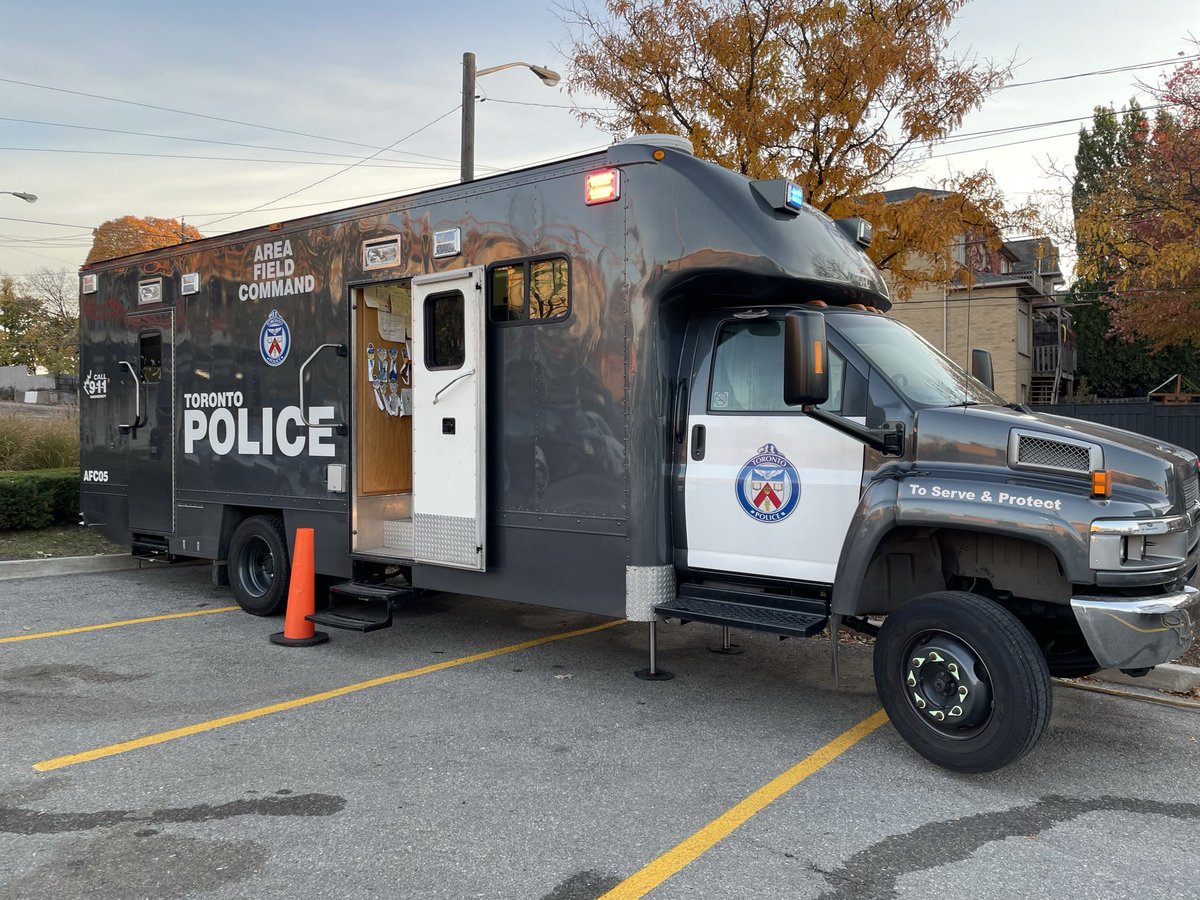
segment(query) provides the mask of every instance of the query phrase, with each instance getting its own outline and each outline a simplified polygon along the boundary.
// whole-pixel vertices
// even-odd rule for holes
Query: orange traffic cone
[[[309,646],[329,640],[328,634],[316,631],[312,622],[306,618],[315,612],[314,567],[314,530],[310,528],[297,528],[295,538],[284,631],[270,635],[271,642],[283,646]]]

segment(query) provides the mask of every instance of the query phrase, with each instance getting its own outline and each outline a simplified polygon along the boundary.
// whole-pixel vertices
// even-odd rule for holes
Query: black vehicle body
[[[920,341],[883,317],[890,304],[882,277],[863,251],[863,223],[834,221],[801,203],[786,181],[755,182],[693,157],[679,139],[649,135],[589,156],[88,266],[81,292],[82,511],[85,521],[144,556],[205,559],[278,581],[287,568],[269,534],[313,527],[317,573],[366,583],[401,570],[413,586],[573,609],[652,623],[665,617],[803,634],[900,610],[989,603],[1011,618],[997,626],[1030,637],[1031,680],[1047,668],[1146,667],[1180,655],[1191,642],[1196,597],[1182,586],[1195,568],[1200,504],[1195,456],[1127,433],[1007,408],[993,395],[956,405],[920,395],[879,352],[893,338]],[[818,317],[837,365],[836,397],[813,396],[794,408],[777,401],[786,371],[812,362],[784,356],[783,323],[799,310]],[[999,683],[974,690],[968,730],[913,743],[938,763],[968,770],[995,768],[1024,753],[1037,737],[1001,735],[1005,748],[964,760],[936,749],[990,741]],[[935,645],[966,664],[971,640],[913,624],[902,647]],[[253,559],[229,560],[251,520],[269,524]],[[798,509],[787,528],[836,508],[837,526],[806,532],[775,527]],[[600,172],[616,183],[616,197],[585,202],[588,176]],[[727,376],[721,360],[735,346],[753,369]],[[746,384],[768,382],[771,400],[757,405]],[[1097,496],[1092,475],[1111,473],[1111,494]],[[1154,640],[1129,640],[1147,620],[1159,629]],[[1040,735],[1049,699],[1029,718]],[[976,396],[964,372],[961,397]],[[1104,625],[1116,611],[1121,635]]]

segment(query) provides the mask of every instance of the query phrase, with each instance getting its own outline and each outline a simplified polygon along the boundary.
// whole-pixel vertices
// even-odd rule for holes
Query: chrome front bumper
[[[1181,590],[1159,595],[1134,599],[1086,596],[1072,597],[1070,604],[1091,651],[1100,665],[1106,668],[1136,669],[1150,667],[1176,659],[1188,649],[1193,641],[1200,603],[1200,590],[1186,585]]]

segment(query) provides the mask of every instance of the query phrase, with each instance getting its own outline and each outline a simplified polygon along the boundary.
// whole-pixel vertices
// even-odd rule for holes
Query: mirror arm
[[[897,423],[891,428],[872,429],[840,416],[820,409],[814,406],[805,406],[801,408],[805,414],[827,425],[836,430],[860,441],[886,456],[894,456],[899,457],[904,455],[905,431],[903,423]]]

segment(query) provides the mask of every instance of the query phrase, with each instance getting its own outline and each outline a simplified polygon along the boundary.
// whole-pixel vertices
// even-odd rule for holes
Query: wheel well
[[[988,595],[1014,597],[1065,605],[1071,596],[1071,586],[1058,559],[1050,549],[1036,542],[1007,535],[948,528],[902,527],[891,530],[880,542],[868,565],[861,588],[859,607],[863,613],[888,613],[913,597],[950,588],[969,590]]]
[[[233,506],[225,506],[222,511],[222,517],[218,550],[218,559],[227,559],[229,546],[234,532],[241,523],[251,517],[262,515],[272,515],[282,517],[282,513],[279,509]]]

